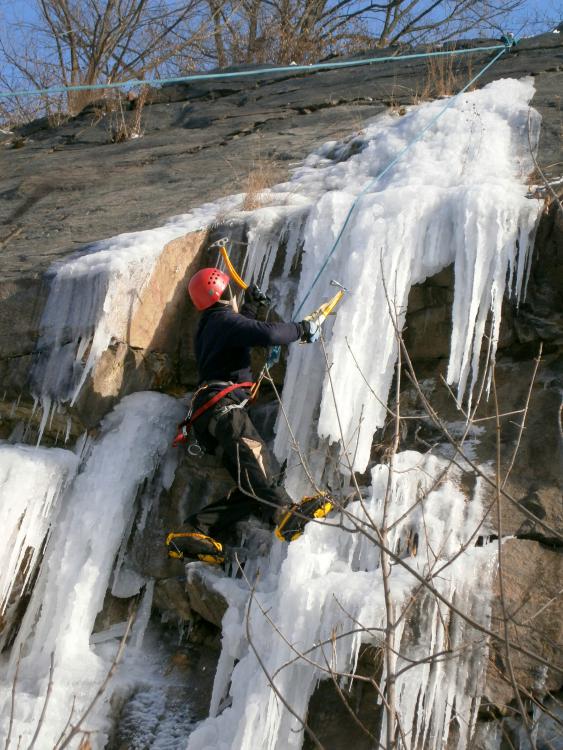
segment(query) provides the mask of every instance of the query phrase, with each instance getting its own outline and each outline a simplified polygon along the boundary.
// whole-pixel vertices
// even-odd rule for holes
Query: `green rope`
[[[443,115],[455,102],[459,96],[463,94],[506,52],[513,46],[511,41],[510,47],[507,43],[502,50],[479,71],[459,92],[449,99],[447,103],[422,129],[415,138],[408,143],[393,159],[390,163],[367,184],[354,199],[331,249],[327,255],[301,302],[298,306],[293,318],[296,319],[337,248],[361,197],[365,194],[416,144],[420,141],[425,134]]]
[[[363,66],[381,62],[389,62],[469,54],[483,52],[490,52],[506,48],[506,44],[455,50],[370,58],[337,62],[320,63],[308,65],[293,65],[255,70],[201,74],[197,74],[161,79],[133,79],[114,83],[84,84],[55,87],[0,92],[0,99],[44,95],[62,94],[73,91],[102,90],[144,85],[160,85],[178,83],[186,83],[210,80],[219,80],[233,78],[248,77],[284,73],[312,72],[313,71]]]

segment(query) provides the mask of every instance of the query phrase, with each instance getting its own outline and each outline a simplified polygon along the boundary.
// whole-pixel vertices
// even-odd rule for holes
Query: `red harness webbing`
[[[174,440],[172,445],[175,447],[187,441],[192,424],[204,413],[232,391],[242,388],[253,388],[254,382],[243,382],[241,383],[233,383],[217,393],[196,410],[194,414],[189,419],[183,423],[180,431]]]

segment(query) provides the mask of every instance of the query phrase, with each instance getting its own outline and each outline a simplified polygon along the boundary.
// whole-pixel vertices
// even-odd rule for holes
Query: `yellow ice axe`
[[[210,249],[217,247],[232,278],[238,286],[244,290],[248,289],[248,285],[240,276],[233,265],[228,254],[226,246],[228,241],[228,237],[223,237],[212,244],[209,248]]]
[[[315,310],[303,319],[312,321],[320,325],[322,325],[328,316],[332,313],[347,291],[342,285],[332,279],[330,285],[340,287],[339,291],[330,299],[324,303],[323,303]]]
[[[339,287],[339,291],[330,299],[322,304],[310,314],[303,319],[313,321],[319,325],[322,325],[328,316],[333,312],[348,290],[341,284],[335,280],[331,280],[329,285]],[[280,352],[280,347],[276,346],[271,349],[267,359],[261,370],[259,375],[251,390],[250,397],[250,401],[256,398],[262,382],[267,370],[275,364],[279,360]]]

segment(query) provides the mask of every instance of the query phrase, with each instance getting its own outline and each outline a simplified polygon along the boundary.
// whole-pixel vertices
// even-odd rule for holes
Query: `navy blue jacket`
[[[203,312],[195,337],[195,349],[200,383],[213,380],[239,382],[252,381],[250,348],[254,346],[267,346],[288,344],[300,339],[300,327],[295,323],[268,323],[255,320],[256,310],[254,305],[245,303],[242,307],[240,313],[236,313],[230,306],[218,302]],[[209,390],[221,390],[220,387]]]

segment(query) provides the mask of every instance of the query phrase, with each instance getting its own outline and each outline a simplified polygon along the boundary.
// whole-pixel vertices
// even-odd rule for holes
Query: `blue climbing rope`
[[[514,45],[514,39],[509,39],[495,57],[486,64],[459,92],[449,99],[445,106],[429,121],[413,140],[408,143],[392,160],[384,169],[380,172],[360,191],[354,200],[348,212],[336,238],[330,250],[296,310],[292,319],[297,319],[301,310],[324,271],[337,248],[361,197],[369,191],[384,175],[388,173],[407,152],[422,139],[425,134],[444,114],[454,104],[458,97],[467,91],[498,59]]]
[[[330,250],[297,308],[293,316],[293,321],[297,320],[303,307],[335,252],[356,208],[360,198],[370,190],[384,175],[388,173],[411,148],[422,139],[425,134],[444,114],[455,102],[457,98],[468,90],[504,53],[508,51],[517,43],[513,36],[506,36],[502,49],[456,94],[448,100],[446,104],[424,127],[413,140],[408,143],[392,160],[389,164],[370,181],[355,198],[348,212],[336,238]],[[264,372],[279,361],[281,350],[280,346],[274,346],[270,350],[262,372]]]
[[[76,91],[115,89],[143,85],[150,85],[154,86],[177,83],[187,83],[210,80],[215,80],[266,75],[284,73],[295,73],[363,66],[381,62],[395,62],[409,60],[489,52],[507,48],[507,42],[500,45],[422,53],[416,53],[404,55],[375,57],[355,60],[329,62],[306,65],[294,65],[266,68],[258,70],[252,70],[198,74],[160,79],[132,79],[120,82],[92,84],[80,84],[47,88],[26,89],[22,90],[0,92],[0,99],[32,96],[61,94]]]

